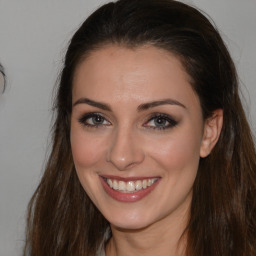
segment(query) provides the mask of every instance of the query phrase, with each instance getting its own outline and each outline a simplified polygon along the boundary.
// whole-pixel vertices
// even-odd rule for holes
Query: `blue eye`
[[[110,122],[105,119],[101,114],[95,113],[84,114],[78,121],[80,121],[78,122],[85,126],[92,127],[106,126],[110,125]]]
[[[164,114],[157,114],[155,115],[149,119],[149,121],[143,126],[148,127],[153,129],[157,129],[161,130],[164,129],[171,128],[177,125],[177,121],[176,121],[168,115]]]

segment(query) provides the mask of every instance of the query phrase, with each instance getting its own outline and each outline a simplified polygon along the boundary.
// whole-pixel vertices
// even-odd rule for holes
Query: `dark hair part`
[[[72,81],[77,65],[93,51],[110,44],[131,48],[150,44],[170,52],[179,58],[191,79],[191,85],[199,97],[203,115],[205,119],[211,116],[214,110],[223,108],[224,118],[223,128],[218,143],[208,157],[200,160],[199,168],[195,183],[191,209],[191,216],[186,230],[187,240],[187,256],[256,256],[256,164],[255,149],[250,129],[245,116],[239,97],[237,75],[233,62],[217,30],[202,13],[194,8],[177,1],[167,0],[121,0],[114,3],[106,4],[93,13],[81,26],[74,35],[67,50],[64,67],[61,75],[56,102],[56,110],[57,114],[54,126],[52,151],[42,179],[29,205],[27,233],[27,242],[24,250],[34,256],[49,255],[53,256],[76,255],[94,255],[108,224],[104,218],[89,199],[81,185],[76,174],[72,158],[70,142],[70,118],[72,107]]]

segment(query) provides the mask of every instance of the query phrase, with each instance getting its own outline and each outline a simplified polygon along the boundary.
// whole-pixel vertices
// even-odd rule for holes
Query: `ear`
[[[209,155],[216,144],[219,138],[221,131],[223,123],[223,110],[221,109],[216,109],[210,117],[205,120],[203,137],[201,142],[200,155],[202,158],[206,157]]]

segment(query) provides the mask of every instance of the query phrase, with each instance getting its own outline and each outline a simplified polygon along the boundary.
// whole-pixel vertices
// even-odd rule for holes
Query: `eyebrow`
[[[81,98],[77,100],[73,105],[73,107],[79,104],[87,104],[91,106],[96,107],[100,109],[108,111],[112,111],[110,106],[107,104],[103,103],[88,99],[89,98]]]
[[[166,104],[172,105],[176,105],[182,107],[186,109],[185,105],[184,105],[178,101],[173,99],[167,98],[169,99],[166,99],[144,103],[138,106],[138,111],[142,111],[155,107],[162,105],[168,105]]]
[[[168,105],[174,105],[182,107],[186,109],[185,105],[176,100],[168,98],[168,99],[159,100],[146,103],[140,104],[137,109],[139,112],[147,110],[158,106],[170,104]],[[103,110],[109,111],[111,112],[112,110],[110,106],[108,104],[99,102],[86,98],[79,98],[73,105],[73,107],[79,104],[87,104],[91,106],[96,107]]]

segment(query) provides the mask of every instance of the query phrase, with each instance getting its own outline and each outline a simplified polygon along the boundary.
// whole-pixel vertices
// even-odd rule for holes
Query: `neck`
[[[186,233],[184,233],[186,226],[188,222],[188,216],[187,211],[182,215],[175,217],[162,219],[154,223],[149,226],[142,229],[137,230],[121,229],[112,225],[111,224],[112,233],[112,237],[109,241],[106,247],[106,256],[130,256],[139,255],[156,256],[154,255],[163,256],[184,256],[186,247]]]

